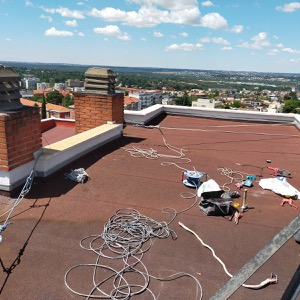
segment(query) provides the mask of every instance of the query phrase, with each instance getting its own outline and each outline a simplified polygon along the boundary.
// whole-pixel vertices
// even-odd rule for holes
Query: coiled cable
[[[108,221],[104,226],[104,231],[99,235],[94,235],[83,238],[80,242],[80,247],[96,254],[96,261],[92,264],[78,264],[68,270],[65,275],[65,284],[70,291],[79,296],[87,297],[85,299],[103,299],[124,300],[147,291],[156,299],[154,292],[149,287],[151,278],[162,281],[176,280],[182,277],[190,277],[196,282],[197,288],[196,295],[202,300],[202,288],[197,278],[187,273],[182,272],[178,272],[164,278],[150,275],[142,259],[144,255],[151,247],[153,243],[153,238],[164,239],[170,237],[174,240],[178,237],[175,232],[169,228],[166,222],[159,222],[144,215],[140,214],[136,209],[126,208],[117,211]],[[70,283],[71,274],[81,268],[92,268],[92,283],[89,292],[80,292],[73,287]],[[102,259],[111,265],[101,263]]]

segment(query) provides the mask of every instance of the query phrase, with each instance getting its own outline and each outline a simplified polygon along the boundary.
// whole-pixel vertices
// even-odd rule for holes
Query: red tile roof
[[[71,111],[71,110],[65,107],[59,105],[55,105],[50,103],[46,103],[46,110],[50,111],[48,110],[59,112],[66,112],[66,113]],[[28,106],[37,106],[41,107],[42,105],[41,103],[30,100],[26,100],[28,99],[21,98],[20,100],[23,105]]]
[[[129,104],[135,102],[133,103],[139,102],[139,99],[135,98],[136,97],[124,96],[124,104]]]

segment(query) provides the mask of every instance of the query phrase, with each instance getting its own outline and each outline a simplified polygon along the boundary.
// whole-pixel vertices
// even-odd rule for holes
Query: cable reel
[[[185,170],[187,171],[182,171],[182,175],[181,179],[184,185],[188,187],[195,188],[199,188],[202,183],[203,183],[200,179],[204,176],[208,177],[207,176],[207,174],[194,170],[188,171],[190,170]],[[186,177],[185,179],[183,178]],[[206,179],[207,181],[207,178]]]

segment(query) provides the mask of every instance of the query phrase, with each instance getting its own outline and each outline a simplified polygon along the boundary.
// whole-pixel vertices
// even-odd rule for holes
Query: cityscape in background
[[[299,90],[300,74],[222,71],[204,70],[142,68],[120,67],[109,67],[117,74],[116,93],[124,93],[124,110],[139,111],[156,104],[188,106],[215,109],[227,109],[255,111],[274,113],[300,113],[300,94]],[[73,92],[84,92],[84,72],[91,66],[62,64],[52,64],[9,62],[0,62],[0,64],[12,66],[21,78],[21,102],[25,105],[42,107],[43,98],[46,102],[47,117],[74,118],[74,109]]]

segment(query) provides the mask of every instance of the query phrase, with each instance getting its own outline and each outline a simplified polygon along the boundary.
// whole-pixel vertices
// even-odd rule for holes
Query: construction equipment
[[[273,167],[268,167],[268,169],[273,170],[273,175],[275,176],[290,177],[291,177],[291,173],[288,171],[284,169],[281,169]]]

